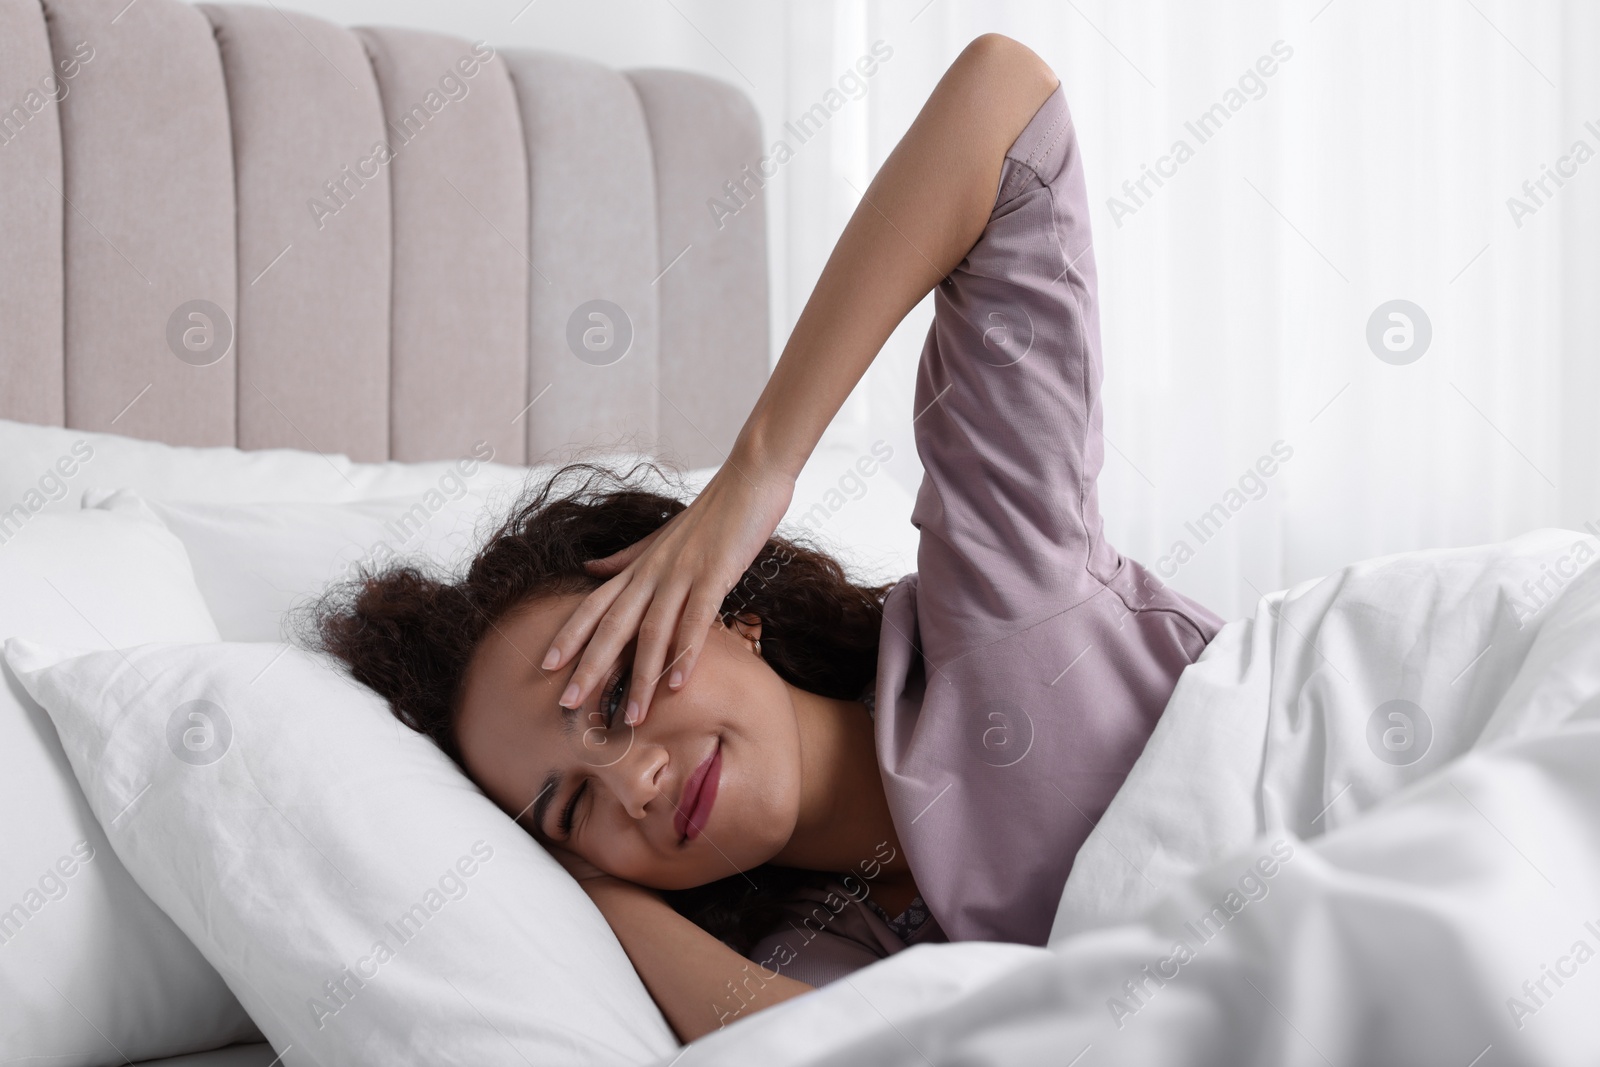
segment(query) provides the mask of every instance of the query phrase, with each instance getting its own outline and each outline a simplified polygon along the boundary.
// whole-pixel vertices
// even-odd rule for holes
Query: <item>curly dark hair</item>
[[[591,591],[604,581],[585,572],[583,562],[610,555],[640,540],[686,507],[687,492],[680,472],[645,459],[621,473],[600,462],[567,462],[541,483],[529,486],[460,574],[452,575],[424,562],[399,560],[379,569],[364,565],[353,577],[332,586],[298,614],[294,625],[300,641],[342,660],[351,675],[386,699],[398,720],[431,739],[466,771],[454,727],[465,669],[482,635],[512,611],[532,599]],[[762,621],[763,658],[782,679],[803,690],[837,699],[862,699],[874,682],[884,600],[893,584],[866,586],[853,583],[837,559],[800,538],[772,536],[719,607],[722,620],[752,614]],[[767,864],[702,886],[662,892],[672,907],[743,955],[777,924],[782,902],[801,886],[822,886],[834,875]]]

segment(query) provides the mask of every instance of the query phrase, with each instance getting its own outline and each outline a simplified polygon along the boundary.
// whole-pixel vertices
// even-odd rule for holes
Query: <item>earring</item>
[[[754,650],[756,655],[760,657],[762,653],[762,648],[760,639],[758,637],[754,642]]]

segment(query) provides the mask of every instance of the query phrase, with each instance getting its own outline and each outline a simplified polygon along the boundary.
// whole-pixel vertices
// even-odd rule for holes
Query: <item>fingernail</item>
[[[579,688],[575,682],[568,685],[559,702],[563,706],[571,706],[573,702],[577,699]]]
[[[629,700],[625,714],[625,723],[629,725],[634,725],[640,717],[640,709],[637,701]]]
[[[546,655],[542,664],[542,669],[550,669],[555,667],[559,661],[560,656],[560,652],[558,648],[553,647],[548,650]]]
[[[683,678],[681,670],[674,670],[669,679],[669,687],[675,689],[681,686]]]

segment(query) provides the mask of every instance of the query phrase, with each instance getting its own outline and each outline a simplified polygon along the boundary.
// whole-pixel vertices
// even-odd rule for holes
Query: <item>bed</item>
[[[1162,1063],[1589,1063],[1595,1058],[1600,939],[1600,540],[1576,531],[1540,530],[1497,544],[1367,560],[1265,596],[1185,673],[1145,752],[1076,860],[1047,945],[923,944],[680,1048],[597,912],[563,871],[422,739],[399,728],[373,699],[285,641],[284,619],[326,580],[406,551],[457,562],[495,509],[580,446],[613,460],[663,456],[698,483],[719,463],[767,375],[770,350],[762,199],[723,221],[706,208],[763,148],[755,112],[737,87],[680,71],[610,69],[573,57],[386,27],[344,28],[278,8],[158,0],[0,0],[0,558],[0,801],[8,813],[0,861],[0,1061],[231,1065],[418,1062],[683,1064]],[[806,468],[786,523],[835,547],[862,576],[891,580],[916,566],[910,501],[864,436],[829,435]]]

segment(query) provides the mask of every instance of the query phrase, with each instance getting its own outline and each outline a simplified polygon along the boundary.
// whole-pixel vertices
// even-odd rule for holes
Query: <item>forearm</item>
[[[796,477],[828,425],[900,320],[964,258],[982,233],[993,205],[1005,153],[1059,82],[1046,64],[1024,46],[996,34],[974,40],[948,69],[910,127],[871,182],[835,246],[771,376],[738,438],[733,458]]]
[[[813,986],[767,971],[748,960],[678,913],[654,891],[616,879],[606,878],[581,883],[611,926],[643,982],[678,1037],[686,1043],[710,1031],[768,1006],[812,990]]]

